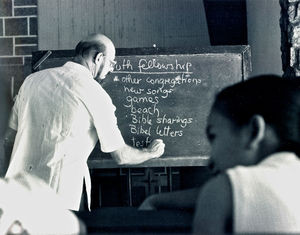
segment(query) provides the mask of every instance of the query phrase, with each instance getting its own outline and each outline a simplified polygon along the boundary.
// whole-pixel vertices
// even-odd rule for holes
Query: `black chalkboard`
[[[206,119],[216,92],[226,86],[240,81],[247,78],[250,67],[250,46],[230,46],[224,47],[194,48],[190,49],[151,48],[117,49],[116,65],[113,73],[109,74],[102,84],[103,88],[108,92],[117,108],[116,114],[119,127],[125,140],[128,144],[139,148],[144,147],[154,138],[162,138],[166,145],[165,156],[208,155],[209,147],[205,135]],[[51,55],[37,67],[38,61],[47,51],[33,52],[33,66],[38,70],[62,65],[74,55],[74,51],[70,50],[51,51]]]

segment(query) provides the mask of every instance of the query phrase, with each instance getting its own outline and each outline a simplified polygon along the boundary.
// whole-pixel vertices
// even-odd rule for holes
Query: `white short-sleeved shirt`
[[[63,206],[59,198],[43,181],[36,177],[23,173],[21,173],[11,178],[0,179],[0,234],[7,234],[8,230],[15,221],[19,221],[24,229],[30,234],[79,234],[84,231],[80,231],[80,226],[78,218],[70,211]]]
[[[111,152],[121,148],[125,144],[117,125],[117,120],[115,116],[115,107],[106,91],[93,78],[89,70],[82,65],[72,62],[67,62],[64,66],[40,71],[32,74],[26,78],[19,91],[10,119],[9,126],[17,131],[15,142],[9,167],[6,176],[8,177],[22,171],[28,172],[42,178],[48,184],[65,200],[65,204],[68,209],[78,210],[79,208],[84,178],[86,184],[89,206],[90,204],[90,177],[87,164],[87,159],[99,138],[102,152]]]
[[[299,185],[300,173],[300,160],[294,153],[288,152],[280,152],[270,156],[257,165],[248,167],[242,166],[238,166],[227,171],[232,186],[233,198],[233,225],[235,233],[300,233],[300,189]]]

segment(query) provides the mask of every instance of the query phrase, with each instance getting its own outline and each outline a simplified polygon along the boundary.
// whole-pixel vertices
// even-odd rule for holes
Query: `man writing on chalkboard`
[[[34,73],[27,77],[20,89],[13,108],[5,143],[7,148],[10,143],[14,143],[10,161],[6,174],[9,177],[19,172],[24,171],[37,176],[45,181],[64,201],[67,209],[78,210],[82,204],[81,195],[86,192],[88,206],[90,206],[90,191],[91,185],[87,162],[88,157],[99,138],[102,152],[109,152],[115,161],[119,164],[138,164],[150,159],[160,157],[164,152],[164,143],[160,140],[153,140],[146,149],[137,149],[125,144],[117,125],[115,114],[115,108],[110,97],[96,80],[105,78],[107,74],[114,69],[115,61],[115,48],[111,40],[102,34],[94,34],[79,42],[75,50],[75,58],[60,67],[44,70]]]

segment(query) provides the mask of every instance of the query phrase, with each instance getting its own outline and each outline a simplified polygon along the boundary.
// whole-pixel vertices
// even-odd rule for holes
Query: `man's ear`
[[[102,62],[103,58],[103,53],[98,52],[95,56],[94,59],[94,63],[97,64]]]
[[[254,149],[259,147],[259,145],[264,138],[265,138],[266,124],[264,118],[260,115],[254,115],[251,119],[248,125],[249,130],[250,128],[248,143],[248,148],[250,149]]]

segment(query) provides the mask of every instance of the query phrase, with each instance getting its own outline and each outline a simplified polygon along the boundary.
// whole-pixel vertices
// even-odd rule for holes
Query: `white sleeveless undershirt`
[[[233,228],[235,233],[260,233],[265,232],[272,233],[276,232],[283,233],[300,232],[300,161],[295,154],[288,152],[280,152],[270,156],[257,165],[249,167],[238,166],[227,171],[232,187],[233,205]]]

